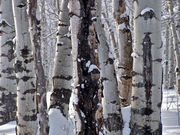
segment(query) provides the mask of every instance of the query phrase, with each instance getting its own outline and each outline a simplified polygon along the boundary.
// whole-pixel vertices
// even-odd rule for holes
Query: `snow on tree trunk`
[[[0,48],[1,46],[0,53],[0,100],[0,125],[8,122],[12,120],[15,120],[16,112],[16,80],[14,67],[13,65],[15,60],[14,49],[15,45],[13,41],[14,36],[15,38],[14,25],[12,7],[12,1],[10,0],[4,0],[0,2],[0,13],[1,11],[0,20],[0,26],[1,30],[0,39]]]
[[[100,43],[98,50],[99,54],[99,59],[101,71],[100,76],[101,74],[101,79],[103,95],[102,102],[103,110],[103,114],[105,134],[108,135],[121,135],[122,133],[123,123],[120,105],[118,95],[118,88],[113,61],[113,60],[109,55],[110,51],[109,49],[109,45],[106,38],[104,29],[103,29],[101,21],[101,1],[97,1],[97,19],[96,28],[98,36]]]
[[[54,135],[53,132],[54,128],[58,129],[62,130],[58,132],[62,133],[60,134],[67,135],[66,130],[70,130],[71,126],[68,120],[68,116],[70,98],[72,90],[71,86],[72,80],[72,60],[71,49],[72,51],[71,39],[69,29],[70,22],[69,21],[69,11],[67,6],[69,1],[70,0],[62,0],[61,3],[59,16],[59,20],[57,38],[56,49],[55,62],[53,80],[53,87],[51,96],[50,100],[51,100],[49,112],[55,108],[59,109],[61,113],[59,117],[60,117],[61,125],[50,125],[50,135]],[[49,118],[52,119],[51,117],[55,117],[51,114]],[[65,128],[60,128],[63,127]]]
[[[162,135],[161,112],[161,105],[162,95],[161,84],[162,75],[161,60],[162,62],[161,54],[162,50],[161,37],[161,31],[160,20],[161,14],[160,16],[161,10],[161,0],[153,0],[149,1],[145,0],[134,1],[134,38],[133,55],[132,90],[131,113],[131,120],[130,125],[131,131],[130,135]]]
[[[133,60],[131,56],[132,50],[132,39],[129,22],[129,12],[127,7],[126,6],[126,0],[113,0],[113,12],[114,18],[116,22],[117,35],[118,41],[119,51],[120,56],[119,57],[119,62],[118,73],[117,75],[119,80],[120,94],[123,99],[122,102],[123,105],[129,105],[130,103],[131,94],[132,84],[132,77],[131,73],[132,69],[132,64]]]
[[[179,51],[180,41],[179,43],[178,38],[176,30],[175,22],[174,17],[171,17],[171,28],[173,37],[173,41],[175,52],[176,66],[175,70],[176,74],[176,89],[179,94],[180,92],[180,49]],[[169,9],[170,16],[173,16],[174,15],[173,10],[173,5],[172,0],[167,0]]]
[[[175,57],[174,53],[174,49],[173,42],[172,31],[169,35],[169,58],[168,62],[169,64],[169,68],[168,72],[169,78],[168,77],[169,81],[169,87],[167,88],[172,89],[174,88],[175,80],[176,80],[175,77],[175,60],[174,55]]]
[[[82,1],[80,0],[71,0],[69,4],[70,16],[70,23],[72,42],[72,46],[73,68],[73,90],[71,100],[73,102],[73,106],[75,111],[74,113],[76,128],[76,134],[81,135],[97,135],[99,131],[96,131],[96,128],[97,124],[95,118],[95,114],[98,107],[97,105],[98,101],[98,87],[99,71],[96,64],[99,62],[93,58],[97,58],[96,53],[95,55],[96,50],[94,49],[97,45],[98,41],[96,36],[94,22],[96,21],[95,6],[95,1],[93,0]]]
[[[28,19],[26,11],[27,7],[27,1],[25,0],[13,0],[13,8],[15,25],[16,33],[16,53],[17,55],[15,65],[15,69],[17,80],[17,125],[16,129],[17,135],[25,135],[27,134],[36,135],[37,129],[37,117],[36,96],[36,80],[34,66],[34,60],[31,42],[29,33],[28,28]]]
[[[32,0],[28,0],[28,7],[27,11],[29,23],[29,29],[31,41],[34,53],[35,66],[35,70],[37,78],[36,82],[37,86],[37,92],[39,93],[38,98],[41,100],[37,103],[38,107],[39,115],[40,135],[48,135],[48,129],[49,131],[48,122],[47,106],[46,101],[46,80],[44,70],[42,63],[41,54],[41,37],[40,39],[41,34],[40,19],[39,21],[36,15],[37,13],[37,1]]]
[[[169,59],[169,38],[170,40],[169,33],[169,29],[167,24],[165,32],[165,41],[164,54],[165,58],[164,59],[164,68],[163,75],[164,73],[163,80],[163,84],[165,89],[168,89],[169,85],[169,78],[168,74],[169,64],[168,57]]]

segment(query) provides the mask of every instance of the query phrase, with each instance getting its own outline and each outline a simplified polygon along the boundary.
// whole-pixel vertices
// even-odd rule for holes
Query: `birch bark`
[[[177,7],[178,7],[177,12],[176,19],[177,17],[176,22],[176,27],[178,39],[180,40],[180,0],[177,0]],[[180,42],[180,41],[179,40],[179,42]]]
[[[123,99],[122,102],[123,105],[129,105],[130,103],[131,92],[132,86],[132,78],[131,74],[132,68],[132,64],[133,60],[131,56],[132,50],[132,39],[129,22],[129,12],[126,6],[126,0],[113,0],[113,12],[114,18],[116,22],[117,36],[118,40],[119,54],[119,60],[118,75],[117,75],[119,80],[120,94]]]
[[[153,0],[149,1],[145,0],[134,1],[134,40],[133,53],[135,54],[133,58],[133,67],[132,90],[131,113],[131,120],[130,125],[131,131],[130,135],[162,135],[161,112],[161,102],[162,98],[161,85],[162,70],[161,65],[162,58],[161,57],[162,48],[161,41],[161,25],[160,20],[161,14],[160,16],[161,10],[161,0]]]
[[[109,45],[106,38],[104,29],[103,29],[101,21],[101,1],[97,1],[97,20],[96,27],[98,38],[100,42],[99,48],[98,49],[99,55],[99,59],[101,71],[100,76],[101,74],[101,79],[103,95],[102,101],[103,111],[104,126],[105,132],[106,135],[121,135],[122,133],[123,123],[120,105],[118,95],[118,87],[116,78],[115,73],[115,71],[113,63],[113,59],[109,57],[109,53],[110,53],[109,49]]]
[[[62,125],[60,126],[67,127],[64,129],[69,130],[71,130],[68,128],[73,128],[66,123],[69,123],[68,118],[69,120],[69,114],[68,116],[70,98],[72,90],[71,84],[72,82],[72,68],[73,70],[72,63],[72,57],[71,52],[72,48],[71,41],[71,37],[69,29],[70,22],[69,21],[69,11],[67,6],[69,1],[70,0],[62,0],[61,3],[59,15],[59,20],[57,38],[56,49],[55,62],[53,80],[53,87],[51,96],[50,111],[54,108],[58,108],[62,114],[61,117],[63,117],[64,121],[61,122]],[[65,135],[65,132],[63,128],[59,131]],[[54,128],[50,126],[50,134]],[[56,125],[59,126],[61,125]]]
[[[0,2],[0,13],[1,11],[0,18],[0,48],[1,46],[0,53],[0,125],[8,122],[12,120],[15,120],[16,110],[16,80],[14,67],[13,65],[15,60],[14,49],[15,45],[13,41],[13,39],[15,36],[14,25],[12,7],[12,1],[10,0],[4,0]]]
[[[164,52],[165,58],[164,61],[165,61],[164,65],[165,63],[164,68],[163,75],[164,73],[163,81],[165,82],[163,82],[165,90],[166,89],[170,88],[169,87],[169,76],[168,75],[169,63],[168,58],[169,60],[169,49],[170,43],[169,45],[170,40],[169,29],[167,24],[165,34],[165,43]]]
[[[25,0],[13,0],[13,9],[15,25],[16,33],[16,53],[17,55],[15,64],[15,68],[17,80],[17,125],[16,129],[17,135],[25,135],[27,134],[36,135],[37,129],[37,122],[36,91],[36,80],[34,68],[34,60],[31,41],[30,42],[30,37],[28,29],[29,28],[28,23],[28,19],[26,11],[27,7],[27,1]]]
[[[168,71],[169,77],[169,87],[167,88],[172,89],[173,89],[175,84],[175,79],[176,81],[175,76],[176,76],[175,73],[175,59],[173,42],[172,32],[170,32],[169,37],[170,38],[169,41],[169,62],[168,60],[169,64],[169,73]]]
[[[38,91],[39,95],[37,95],[40,100],[37,104],[38,106],[39,116],[40,134],[41,135],[48,135],[49,128],[48,123],[47,105],[46,102],[46,79],[43,66],[42,64],[41,53],[41,40],[40,35],[41,37],[41,31],[40,20],[37,19],[37,1],[32,0],[28,0],[27,12],[28,16],[29,26],[30,37],[34,55],[35,65],[35,71],[37,79],[36,78],[37,89],[37,93]]]

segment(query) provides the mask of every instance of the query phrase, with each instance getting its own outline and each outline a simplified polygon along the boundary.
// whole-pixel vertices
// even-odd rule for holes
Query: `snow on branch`
[[[141,11],[141,15],[143,15],[148,12],[154,12],[154,9],[148,7],[146,8]]]

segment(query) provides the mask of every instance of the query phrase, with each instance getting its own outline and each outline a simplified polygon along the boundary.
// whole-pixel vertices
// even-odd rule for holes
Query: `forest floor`
[[[162,117],[163,131],[163,135],[180,135],[180,95],[177,94],[175,90],[164,90],[163,93],[162,111]],[[0,135],[15,135],[15,129],[16,123],[17,122],[13,121],[11,122],[10,122],[1,126],[0,127]],[[125,107],[127,108],[123,108],[122,111],[124,119],[125,127],[123,131],[124,135],[129,135],[130,129],[128,128],[130,117],[130,107]]]

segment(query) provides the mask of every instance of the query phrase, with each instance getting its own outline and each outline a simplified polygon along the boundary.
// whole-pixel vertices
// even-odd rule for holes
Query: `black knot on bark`
[[[30,51],[26,45],[21,51],[21,54],[23,58],[27,58]]]

